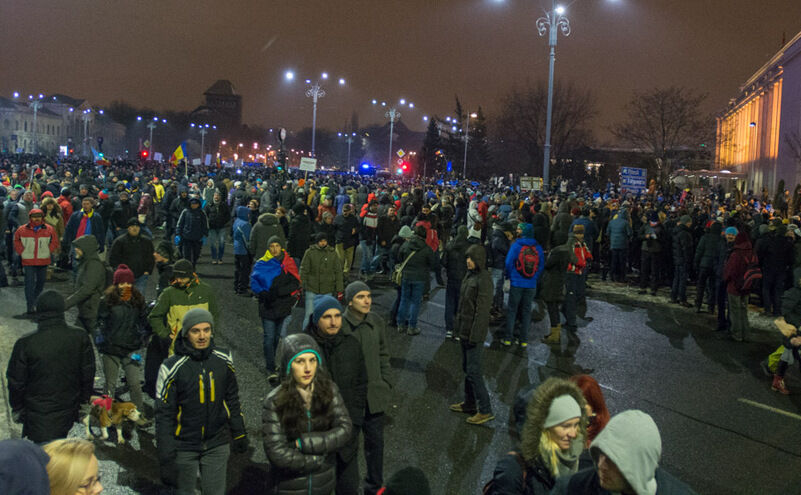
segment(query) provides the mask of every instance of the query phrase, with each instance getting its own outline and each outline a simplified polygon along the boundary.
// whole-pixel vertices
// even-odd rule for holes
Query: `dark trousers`
[[[200,255],[202,245],[202,241],[192,241],[183,239],[181,242],[181,253],[183,257],[191,262],[194,268]]]
[[[727,282],[719,280],[716,276],[717,288],[716,294],[718,317],[717,330],[728,330],[729,322],[726,312],[727,304]]]
[[[551,328],[559,326],[561,321],[560,310],[560,302],[550,302],[546,302]]]
[[[772,313],[773,316],[781,316],[781,300],[784,290],[785,273],[781,272],[777,273],[766,269],[763,273],[762,286],[763,306],[766,313]],[[27,281],[26,286],[27,289]]]
[[[580,301],[585,300],[585,285],[583,276],[573,273],[566,274],[566,294],[564,304],[566,323],[566,328],[574,330],[577,328],[576,318],[579,310]]]
[[[611,249],[611,279],[615,282],[625,282],[626,258],[626,248],[622,249]]]
[[[24,266],[25,288],[25,293],[27,312],[34,312],[36,300],[43,290],[46,278],[47,266]]]
[[[458,306],[461,286],[460,281],[454,280],[453,281],[449,278],[446,286],[445,303],[445,325],[446,331],[452,331],[453,329],[455,316]]]
[[[359,482],[360,478],[359,474],[358,455],[359,425],[354,425],[354,430],[351,439],[337,452],[336,459],[336,480],[335,495],[353,495],[359,493]]]
[[[646,289],[650,283],[651,291],[655,293],[658,287],[659,275],[659,253],[643,251],[641,256],[640,289]]]
[[[367,471],[364,486],[364,493],[367,495],[375,495],[383,487],[383,462],[384,440],[384,413],[371,414],[367,410],[362,426],[362,431],[364,435],[364,449]]]
[[[462,355],[462,369],[465,374],[464,389],[465,394],[464,407],[465,411],[477,407],[478,411],[483,414],[491,414],[492,412],[489,396],[483,377],[481,369],[481,353],[483,348],[483,344],[471,344],[463,340],[461,343]]]
[[[251,268],[252,258],[249,254],[241,255],[236,254],[234,257],[235,264],[234,283],[234,288],[236,293],[245,293],[249,288],[249,279]]]
[[[671,301],[675,301],[686,302],[687,270],[686,264],[682,261],[674,261],[674,273],[671,292]]]
[[[714,308],[716,304],[716,295],[715,272],[714,267],[701,267],[699,270],[697,288],[697,292],[695,304],[696,308],[700,309],[703,303],[707,287],[710,287],[710,293],[709,304],[710,308]]]

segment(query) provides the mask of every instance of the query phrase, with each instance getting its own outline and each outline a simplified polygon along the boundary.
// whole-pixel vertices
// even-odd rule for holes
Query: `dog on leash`
[[[135,405],[130,402],[126,402],[116,401],[106,395],[101,396],[92,396],[90,403],[82,407],[82,411],[84,416],[82,421],[86,429],[86,435],[88,439],[94,438],[90,429],[90,423],[92,416],[96,419],[100,426],[101,432],[101,438],[106,441],[109,437],[108,428],[114,428],[117,434],[117,443],[122,444],[126,443],[119,426],[126,420],[133,422],[139,421],[141,414]]]

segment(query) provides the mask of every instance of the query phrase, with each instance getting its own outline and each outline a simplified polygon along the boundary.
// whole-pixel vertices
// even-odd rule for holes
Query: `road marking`
[[[776,408],[747,399],[739,398],[738,401],[752,406],[773,412],[789,417],[794,419],[801,420],[801,415],[796,414],[791,412]]]
[[[427,304],[430,305],[444,309],[445,307],[445,306],[439,303],[435,302],[429,300],[428,302],[427,300]]]

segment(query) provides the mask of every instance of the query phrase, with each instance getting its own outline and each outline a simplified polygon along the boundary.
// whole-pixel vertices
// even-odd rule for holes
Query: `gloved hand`
[[[232,450],[235,452],[233,453],[242,454],[248,451],[249,444],[247,436],[243,436],[233,440]]]
[[[204,236],[201,238],[201,242],[204,247],[206,244],[207,238],[208,237]]]
[[[174,243],[176,246],[180,244],[181,240],[181,239],[180,235],[175,235],[174,239]]]

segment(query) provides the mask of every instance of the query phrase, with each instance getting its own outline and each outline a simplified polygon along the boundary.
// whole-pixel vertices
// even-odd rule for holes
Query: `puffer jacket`
[[[108,260],[112,268],[116,268],[120,264],[125,264],[134,272],[134,277],[138,278],[146,272],[151,274],[155,266],[155,261],[153,256],[154,248],[152,241],[141,233],[135,237],[130,236],[127,232],[116,239],[115,239],[112,245]]]
[[[59,240],[53,228],[43,221],[40,226],[34,227],[29,223],[19,227],[14,233],[14,247],[16,252],[20,257],[23,266],[48,266],[51,261],[51,255],[57,252],[59,247]]]
[[[505,260],[511,244],[506,235],[500,226],[494,224],[489,246],[491,254],[488,264],[488,268],[503,269],[505,265]]]
[[[563,244],[555,247],[550,251],[545,262],[545,266],[541,281],[539,296],[546,302],[562,302],[565,298],[565,287],[568,264],[571,262],[571,256],[575,259],[573,252],[567,244]]]
[[[299,439],[289,438],[276,408],[276,400],[278,393],[287,385],[283,383],[271,391],[264,400],[262,422],[263,447],[270,463],[275,468],[274,493],[278,495],[330,495],[333,491],[336,483],[335,466],[335,453],[350,440],[352,433],[352,425],[345,405],[336,383],[332,382],[333,400],[329,407],[329,418],[307,416],[307,432],[301,435]],[[311,337],[303,334],[291,335],[284,341],[281,354],[281,374],[286,375],[289,361],[301,351],[307,349],[313,349],[319,356],[320,351]],[[296,448],[296,440],[300,440],[301,449]],[[323,361],[320,366],[327,365]]]
[[[258,216],[258,220],[252,228],[249,244],[250,250],[250,254],[256,259],[261,258],[266,253],[268,246],[268,240],[273,236],[277,236],[281,241],[282,245],[286,245],[286,238],[285,233],[279,222],[278,218],[275,214],[269,213],[264,213]]]
[[[689,228],[685,225],[680,225],[674,230],[672,238],[673,258],[674,265],[688,265],[693,259],[693,244],[692,235]]]
[[[329,245],[323,248],[320,247],[315,243],[308,248],[303,256],[300,268],[300,276],[304,289],[319,294],[335,294],[344,291],[343,271],[341,263],[333,247]]]
[[[97,341],[97,349],[102,353],[120,357],[124,357],[137,350],[142,348],[143,324],[147,315],[146,307],[138,308],[130,301],[121,301],[113,305],[109,305],[108,294],[101,299],[98,315],[98,326],[100,334]]]
[[[79,316],[83,318],[94,319],[98,315],[99,303],[106,286],[106,266],[99,258],[97,240],[93,235],[85,235],[75,240],[72,245],[83,251],[83,256],[78,259],[78,266],[75,284],[75,291],[65,299],[66,309],[77,305]]]
[[[629,224],[627,211],[622,209],[608,224],[606,233],[608,234],[610,241],[610,249],[628,249],[628,240],[632,237],[633,231],[631,225]]]
[[[454,283],[460,285],[467,271],[465,260],[466,251],[471,244],[467,241],[468,230],[466,226],[460,226],[457,230],[457,234],[455,238],[448,242],[444,254],[441,258],[441,265],[445,268],[447,277],[449,284]]]
[[[454,329],[458,334],[463,344],[469,346],[482,345],[488,333],[490,312],[493,296],[493,286],[492,279],[486,268],[486,250],[480,245],[471,245],[466,252],[466,256],[470,258],[476,266],[473,270],[468,270],[461,284],[458,308],[454,325]]]
[[[400,247],[398,255],[397,263],[403,263],[410,254],[414,253],[405,266],[402,273],[402,279],[405,281],[425,281],[430,277],[430,272],[435,266],[435,261],[434,252],[427,245],[423,239],[415,235],[409,239]]]
[[[189,241],[199,241],[204,237],[208,235],[208,222],[205,214],[200,207],[194,209],[190,206],[181,212],[176,227],[176,232],[183,239]]]
[[[713,222],[708,231],[701,238],[696,249],[694,259],[694,264],[696,268],[712,268],[716,266],[718,262],[717,258],[720,250],[719,247],[722,228],[721,224],[717,222]]]
[[[177,451],[191,451],[198,452],[222,445],[246,435],[244,419],[240,409],[237,380],[231,354],[226,349],[215,348],[213,338],[208,348],[200,350],[192,348],[184,336],[176,339],[174,355],[164,361],[160,367],[156,386],[155,413],[157,449],[160,463],[165,464],[173,462]]]
[[[564,201],[559,206],[556,214],[551,225],[552,239],[551,239],[553,247],[563,244],[567,241],[567,237],[570,231],[571,224],[573,223],[573,218],[570,212],[570,207],[571,203],[568,201]]]

